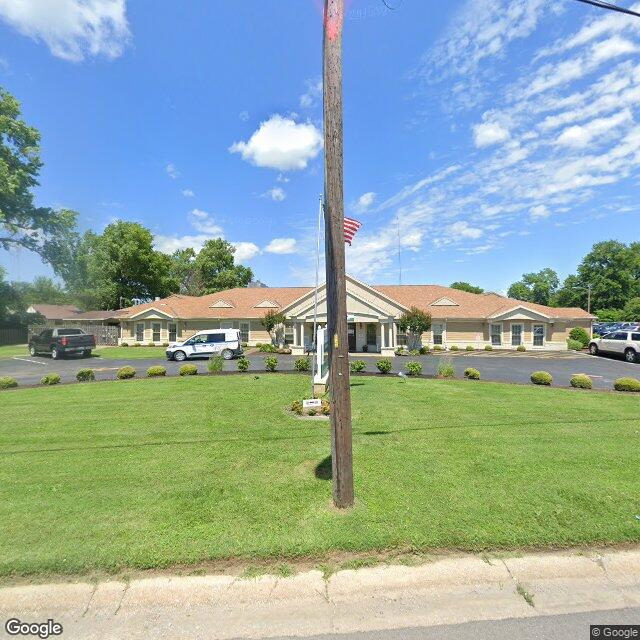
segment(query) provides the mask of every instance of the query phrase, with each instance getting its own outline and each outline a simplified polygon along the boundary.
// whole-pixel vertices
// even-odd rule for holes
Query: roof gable
[[[454,307],[460,306],[459,304],[448,297],[443,297],[433,302],[432,302],[430,306],[456,306]]]
[[[209,305],[210,308],[234,308],[234,305],[230,302],[226,300],[220,299]]]
[[[274,301],[266,299],[255,305],[254,304],[254,308],[265,308],[270,309],[279,308],[279,305]]]

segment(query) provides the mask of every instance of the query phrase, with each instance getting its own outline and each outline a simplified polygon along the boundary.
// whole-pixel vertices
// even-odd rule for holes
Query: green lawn
[[[29,356],[28,348],[26,344],[21,345],[4,345],[0,346],[0,358],[8,358],[16,356]]]
[[[152,347],[142,346],[140,347],[99,347],[93,351],[93,355],[106,359],[157,359],[166,357],[166,347]]]
[[[301,421],[283,414],[283,407],[304,394],[309,384],[305,376],[266,374],[254,376],[176,378],[72,385],[0,392],[0,575],[80,572],[152,567],[231,557],[250,558],[321,557],[331,550],[365,551],[399,547],[479,549],[640,541],[640,463],[639,398],[629,395],[459,381],[359,378],[353,382],[355,475],[357,507],[344,515],[331,509],[331,486],[326,477],[330,441],[328,423]]]

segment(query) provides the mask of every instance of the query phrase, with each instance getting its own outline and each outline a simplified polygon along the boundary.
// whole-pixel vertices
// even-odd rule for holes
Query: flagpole
[[[312,392],[311,397],[315,398],[314,387],[315,373],[318,350],[317,339],[317,317],[318,299],[319,277],[320,259],[321,229],[323,213],[323,196],[319,195],[319,202],[318,220],[317,235],[316,267],[315,282],[314,307],[313,334],[313,340],[312,344],[314,348],[312,360]]]

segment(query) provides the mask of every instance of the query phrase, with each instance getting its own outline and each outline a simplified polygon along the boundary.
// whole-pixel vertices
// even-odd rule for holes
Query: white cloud
[[[208,212],[198,209],[194,209],[189,213],[188,218],[190,223],[193,228],[200,232],[208,235],[212,237],[222,237],[222,228],[216,223]]]
[[[319,130],[311,123],[296,123],[294,119],[276,114],[269,119],[261,123],[258,130],[254,132],[248,141],[235,142],[228,150],[233,153],[240,153],[243,159],[257,166],[276,169],[281,171],[300,170],[305,169],[310,161],[316,157],[322,148],[322,136]]]
[[[356,202],[352,204],[352,209],[358,213],[366,213],[371,207],[374,203],[376,199],[377,195],[375,192],[367,192],[359,197]]]
[[[281,173],[277,176],[277,182],[282,183],[286,183],[290,182],[290,178],[285,175]]]
[[[206,241],[213,238],[207,234],[199,234],[197,235],[172,236],[156,235],[154,239],[154,245],[157,250],[167,254],[171,254],[178,250],[189,248],[193,248],[197,253],[201,249]]]
[[[238,116],[241,121],[245,122],[249,120],[250,116],[249,112],[246,110],[244,110],[239,113],[239,116]]]
[[[550,216],[550,211],[546,206],[542,205],[538,205],[530,208],[530,215],[531,219],[535,221],[537,220],[544,219]]]
[[[195,194],[193,190],[186,188],[187,189],[182,189],[181,192],[184,197],[191,198],[195,196]]]
[[[170,162],[165,166],[165,170],[168,175],[173,179],[175,179],[180,176],[180,173],[172,162]]]
[[[295,239],[291,238],[274,238],[265,248],[265,252],[276,254],[291,254],[296,252],[297,248],[297,243]]]
[[[231,244],[235,247],[234,258],[236,262],[243,263],[252,259],[261,252],[258,246],[252,242],[235,242]]]
[[[300,96],[300,106],[303,108],[311,108],[315,106],[322,95],[323,89],[323,84],[322,79],[318,78],[313,80],[306,80],[305,82],[307,90],[304,94]]]
[[[583,148],[590,144],[593,139],[621,126],[626,122],[633,122],[633,116],[630,110],[625,110],[610,117],[594,119],[584,125],[577,125],[564,129],[557,139],[557,145],[579,148]]]
[[[481,148],[506,141],[509,137],[509,131],[501,125],[495,122],[485,122],[473,126],[474,142],[476,147]]]
[[[126,15],[125,0],[0,0],[0,18],[24,35],[45,43],[54,56],[70,61],[79,62],[88,56],[102,55],[108,58],[115,58],[121,55],[130,38],[130,33]]]
[[[273,187],[263,194],[263,197],[266,197],[278,202],[284,201],[286,198],[286,192],[280,187]]]

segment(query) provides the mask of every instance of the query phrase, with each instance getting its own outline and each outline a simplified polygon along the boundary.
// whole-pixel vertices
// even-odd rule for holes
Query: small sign
[[[334,336],[334,348],[338,349],[339,347],[339,337],[337,333],[335,333]]]
[[[319,399],[306,399],[308,400],[303,400],[303,408],[305,409],[321,407],[322,405],[321,400]]]

